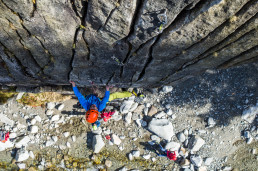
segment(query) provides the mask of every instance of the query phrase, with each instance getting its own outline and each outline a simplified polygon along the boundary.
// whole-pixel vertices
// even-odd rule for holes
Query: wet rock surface
[[[256,0],[235,0],[231,1],[219,0],[204,1],[200,0],[162,0],[158,1],[152,0],[139,1],[135,0],[123,0],[119,1],[113,0],[68,1],[56,0],[27,1],[23,0],[14,1],[2,0],[0,4],[0,33],[0,83],[8,86],[19,85],[17,86],[36,87],[40,85],[69,85],[68,80],[73,80],[80,86],[86,87],[91,85],[89,80],[94,81],[96,85],[113,84],[119,87],[157,87],[163,85],[175,85],[190,77],[204,72],[208,69],[217,68],[225,68],[249,62],[257,62],[257,9],[258,5]],[[171,92],[171,87],[163,87],[165,93]]]
[[[1,114],[4,119],[0,120],[1,128],[10,131],[10,139],[5,143],[0,142],[0,166],[3,167],[35,170],[58,169],[75,169],[79,170],[86,169],[97,170],[101,169],[120,170],[144,170],[148,169],[161,170],[227,170],[231,169],[252,170],[256,168],[257,148],[257,130],[256,123],[257,97],[255,93],[257,89],[256,79],[257,65],[252,64],[225,70],[211,70],[200,76],[191,79],[170,89],[162,87],[155,91],[147,89],[142,90],[143,100],[137,102],[137,97],[111,101],[106,109],[116,110],[115,114],[105,123],[102,119],[100,127],[94,131],[92,125],[85,122],[85,110],[77,107],[77,99],[70,99],[66,101],[52,103],[51,109],[47,109],[51,103],[47,103],[43,106],[34,107],[23,105],[17,102],[15,96],[5,104],[0,105]],[[158,143],[164,148],[176,152],[177,158],[175,162],[165,157],[160,157],[155,153],[160,153]],[[128,111],[121,110],[121,106],[131,99],[139,107],[122,107]],[[156,114],[150,115],[143,110],[153,106],[157,109]],[[173,114],[165,113],[169,108]],[[53,111],[51,115],[46,114],[49,110]],[[62,106],[62,110],[58,107]]]

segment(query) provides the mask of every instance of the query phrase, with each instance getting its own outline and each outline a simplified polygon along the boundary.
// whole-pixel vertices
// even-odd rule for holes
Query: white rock
[[[47,109],[51,110],[55,108],[55,103],[54,102],[50,102],[48,103],[47,104]]]
[[[188,147],[191,151],[195,152],[200,150],[199,149],[205,144],[205,141],[200,137],[196,135],[194,135],[194,136],[190,138],[188,145]]]
[[[231,171],[232,169],[233,168],[229,166],[225,166],[221,169],[223,169],[223,171]]]
[[[66,149],[68,147],[62,144],[58,146],[60,147],[59,148],[62,150]]]
[[[159,119],[167,115],[166,114],[166,113],[162,111],[154,115],[154,117]]]
[[[17,134],[13,132],[14,133],[10,133],[9,136],[9,138],[12,139],[17,137]]]
[[[76,136],[74,134],[72,137],[72,141],[75,142],[76,140]]]
[[[21,148],[23,146],[27,146],[30,141],[30,137],[28,136],[24,136],[23,138],[18,141],[15,145],[16,148]]]
[[[0,114],[0,122],[7,124],[13,127],[15,122],[14,121],[10,119],[6,116],[4,114]]]
[[[211,156],[210,158],[206,158],[204,161],[204,164],[208,166],[212,163],[213,159]]]
[[[29,155],[33,160],[35,157],[35,156],[33,152],[31,151],[29,151]]]
[[[38,121],[35,119],[33,119],[30,121],[31,125],[33,125]]]
[[[53,136],[51,137],[54,142],[57,142],[58,141],[58,137],[57,136]]]
[[[58,121],[60,117],[59,115],[54,115],[53,117],[52,115],[51,121],[53,122],[54,121]]]
[[[124,149],[123,145],[122,147],[121,145],[119,148],[120,151],[123,151]]]
[[[42,121],[41,117],[37,115],[35,118],[36,121],[41,122]]]
[[[165,147],[165,149],[172,151],[179,151],[180,145],[179,143],[172,141],[173,142],[168,142]]]
[[[171,116],[172,114],[172,110],[170,109],[169,108],[166,112],[167,115]]]
[[[141,125],[141,121],[140,123],[141,119],[139,119],[135,120],[135,121],[138,127],[142,126]]]
[[[135,157],[140,157],[140,151],[136,150],[135,150],[133,151],[132,152],[132,156]]]
[[[173,89],[173,87],[171,86],[164,86],[162,89],[163,93],[167,93],[172,91]]]
[[[171,117],[173,120],[177,117],[175,114],[172,114]]]
[[[133,156],[130,152],[128,156],[129,160],[133,160]]]
[[[156,160],[157,159],[153,157],[151,158],[152,162],[155,162]]]
[[[68,148],[71,148],[71,145],[68,141],[66,144]]]
[[[17,163],[17,165],[19,168],[20,169],[26,169],[26,164],[24,163]]]
[[[246,141],[247,143],[248,144],[252,144],[250,143],[254,140],[253,139],[251,135],[249,139],[248,137]]]
[[[258,104],[257,102],[256,106],[249,107],[249,108],[244,111],[243,110],[242,116],[241,118],[245,120],[250,123],[251,123],[253,122],[255,118],[258,113]]]
[[[93,138],[92,144],[94,153],[99,153],[101,150],[105,145],[105,144],[101,136],[102,135],[94,135]]]
[[[102,129],[103,128],[99,127],[95,130],[92,130],[92,133],[95,134],[100,135],[102,133]]]
[[[192,155],[190,158],[191,161],[194,166],[200,167],[201,166],[203,161],[201,157],[197,155]]]
[[[19,162],[27,160],[30,156],[29,157],[29,152],[28,151],[23,149],[19,149],[16,153],[16,154],[15,158],[17,162]]]
[[[38,126],[32,125],[34,126],[31,126],[30,130],[32,134],[39,132],[38,131]]]
[[[63,133],[64,137],[68,137],[70,134],[70,132],[65,132]]]
[[[51,138],[50,140],[46,141],[46,144],[45,142],[46,147],[51,146],[55,144],[55,140],[54,142]]]
[[[24,92],[20,92],[20,94],[19,92],[16,98],[16,100],[17,100],[21,99],[24,94]]]
[[[134,102],[134,99],[128,99],[130,100],[125,100],[121,106],[120,108],[120,112],[123,113],[128,113],[131,107]],[[133,95],[132,97],[134,97]]]
[[[172,123],[170,122],[166,119],[159,119],[153,118],[150,122],[148,126],[148,129],[160,137],[165,139],[169,141],[170,141],[172,137],[174,134]]]
[[[184,135],[187,136],[188,136],[189,133],[187,129],[184,130]]]
[[[211,127],[215,126],[216,124],[215,120],[211,117],[209,117],[208,120],[208,126]]]
[[[144,115],[148,115],[149,108],[147,107],[145,107],[143,111]]]
[[[180,142],[184,142],[186,139],[185,135],[181,132],[177,134],[177,137]]]
[[[143,158],[147,160],[150,159],[151,155],[149,154],[145,155],[143,155]]]
[[[122,119],[122,116],[120,115],[112,115],[112,118],[110,118],[116,121],[118,121]]]
[[[52,110],[47,110],[46,113],[46,115],[51,115],[55,112]]]
[[[111,140],[114,144],[119,145],[120,145],[121,141],[120,139],[117,135],[113,134],[111,136]]]
[[[132,113],[130,112],[126,114],[125,118],[125,122],[128,124],[130,124],[131,123]]]
[[[160,138],[159,137],[155,135],[151,135],[151,140],[156,141],[158,144],[160,142]]]
[[[64,104],[61,104],[58,108],[59,112],[60,111],[64,108]]]
[[[129,112],[133,112],[138,106],[138,103],[133,103],[129,111]]]
[[[3,151],[7,149],[8,148],[12,148],[14,145],[14,143],[9,140],[8,141],[4,142],[6,143],[0,142],[0,151]]]

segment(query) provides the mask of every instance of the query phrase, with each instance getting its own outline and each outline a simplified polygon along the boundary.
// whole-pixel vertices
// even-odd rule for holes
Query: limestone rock
[[[188,144],[188,148],[194,152],[199,151],[199,150],[202,146],[203,145],[205,144],[205,141],[200,137],[196,135],[192,137],[191,137]]]
[[[53,102],[49,102],[48,104],[47,102],[47,106],[46,104],[47,109],[51,110],[55,108],[55,103]]]
[[[58,106],[58,110],[60,111],[63,110],[64,106],[64,104],[62,104]]]
[[[181,132],[177,134],[177,137],[180,142],[184,142],[186,139],[185,135]]]
[[[9,141],[4,142],[6,143],[0,142],[0,151],[3,151],[7,149],[8,148],[12,148],[14,145],[14,143],[8,140]]]
[[[134,102],[133,100],[135,99],[130,99],[125,101],[124,101],[120,108],[120,112],[124,114],[124,113],[128,113],[131,107]]]
[[[132,117],[132,113],[130,112],[126,114],[125,118],[125,122],[128,124],[132,123],[131,122]]]
[[[25,136],[19,140],[15,145],[16,148],[21,148],[23,146],[27,146],[28,144],[31,140],[29,136]]]
[[[19,162],[27,160],[30,156],[28,151],[23,149],[19,149],[16,154],[15,158],[17,162]]]
[[[118,136],[114,134],[111,135],[111,140],[114,144],[119,145],[120,145],[121,141],[122,142]]]
[[[191,155],[190,159],[191,161],[194,165],[195,166],[200,167],[201,166],[203,161],[201,157],[197,155]]]
[[[180,144],[176,142],[172,141],[173,142],[168,142],[165,147],[165,149],[169,149],[171,151],[178,151],[180,147]]]
[[[159,136],[160,137],[165,139],[169,141],[170,141],[173,135],[174,135],[172,123],[170,122],[166,119],[159,119],[153,118],[150,122],[148,126],[148,129],[152,132]]]
[[[94,153],[99,153],[101,150],[105,145],[105,144],[101,136],[102,135],[94,135],[93,138],[92,144]]]
[[[243,110],[242,117],[240,117],[250,123],[252,123],[258,113],[258,104],[255,105],[257,106],[253,106],[244,111]]]

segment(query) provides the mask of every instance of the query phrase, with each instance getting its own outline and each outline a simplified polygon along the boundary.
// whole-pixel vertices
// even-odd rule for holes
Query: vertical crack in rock
[[[155,41],[151,46],[149,49],[149,57],[145,64],[145,65],[142,70],[140,74],[139,75],[138,79],[135,81],[137,82],[141,80],[144,76],[147,68],[152,61],[153,60],[152,51],[153,53],[153,48],[158,41],[159,41],[160,35],[158,35],[157,37],[156,35],[156,40]]]
[[[78,13],[77,9],[75,5],[75,1],[74,3],[75,0],[70,0],[70,2],[72,6],[72,8],[77,17],[79,17],[81,19],[80,15]]]
[[[127,41],[128,47],[129,45],[128,51],[126,57],[122,62],[123,64],[120,69],[120,74],[119,75],[121,80],[122,76],[124,69],[124,65],[126,65],[126,61],[127,62],[129,57],[131,54],[132,48],[132,44],[131,43]]]
[[[141,15],[143,9],[144,3],[144,1],[140,0],[138,0],[136,4],[138,4],[135,6],[137,6],[134,12],[134,13],[131,24],[130,25],[130,31],[126,37],[124,39],[128,45],[129,47],[126,57],[122,62],[124,64],[123,66],[122,64],[120,71],[120,78],[121,80],[124,70],[124,65],[126,65],[127,62],[130,58],[133,53],[137,53],[138,50],[143,46],[145,45],[143,43],[138,49],[134,50],[132,45],[128,39],[130,36],[131,35],[133,34],[135,26],[139,19]],[[133,51],[135,52],[132,52]]]
[[[37,9],[37,0],[32,0],[33,5],[33,9],[30,15],[30,17],[34,17],[34,14]]]
[[[70,80],[70,76],[72,71],[73,71],[73,65],[74,59],[76,52],[76,46],[78,38],[78,35],[81,30],[82,29],[83,29],[83,33],[81,35],[84,41],[89,52],[88,56],[87,57],[88,61],[90,58],[90,50],[87,42],[84,37],[86,27],[85,29],[85,23],[86,23],[85,19],[87,15],[88,7],[88,3],[85,3],[86,9],[82,17],[82,19],[79,15],[76,6],[75,8],[74,0],[70,0],[70,1],[72,5],[72,7],[77,17],[80,18],[81,24],[76,30],[75,32],[73,44],[72,51],[72,56],[70,62],[70,68],[71,68],[69,72],[68,73],[68,80]]]
[[[106,25],[112,16],[112,15],[114,12],[118,7],[119,6],[116,5],[116,7],[110,11],[110,14],[109,12],[108,16],[105,21],[103,25],[98,28],[97,31],[98,33],[103,27],[104,29]],[[121,0],[117,0],[115,3],[115,4],[119,4],[121,3]]]
[[[109,84],[112,79],[112,77],[113,79],[115,75],[115,71],[108,80],[106,84],[107,86]]]

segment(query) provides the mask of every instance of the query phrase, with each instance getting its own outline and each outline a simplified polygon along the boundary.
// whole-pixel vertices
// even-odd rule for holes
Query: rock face
[[[109,83],[121,87],[142,87],[146,86],[153,87],[166,84],[174,84],[211,68],[225,68],[243,63],[257,61],[258,44],[257,37],[257,14],[258,2],[251,0],[212,0],[208,1],[192,0],[162,0],[158,1],[152,0],[139,1],[135,0],[126,1],[105,0],[73,1],[52,0],[30,1],[20,0],[14,1],[0,0],[0,84],[9,85],[17,85],[36,86],[45,84],[54,85],[67,85],[69,80],[73,80],[80,86],[89,86],[91,79],[97,86]]]

